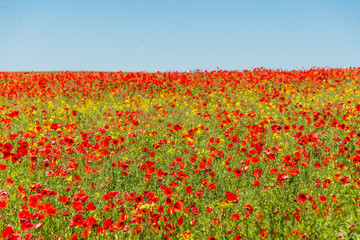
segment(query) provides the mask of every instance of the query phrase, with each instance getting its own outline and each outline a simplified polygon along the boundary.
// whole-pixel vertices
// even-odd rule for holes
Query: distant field
[[[251,71],[173,72],[154,73],[136,72],[42,72],[0,73],[0,151],[0,239],[249,239],[360,239],[360,68],[340,69],[315,69],[300,71],[278,71],[260,68]]]

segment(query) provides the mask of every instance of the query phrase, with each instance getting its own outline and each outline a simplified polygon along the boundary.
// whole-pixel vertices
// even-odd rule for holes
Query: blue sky
[[[226,70],[240,70],[261,67],[289,70],[294,68],[327,67],[360,67],[360,0],[337,1],[331,0],[262,0],[116,0],[104,0],[100,1],[84,0],[0,0],[0,71],[55,71],[64,70],[77,71],[81,70],[96,71],[168,71],[211,70],[219,68]]]

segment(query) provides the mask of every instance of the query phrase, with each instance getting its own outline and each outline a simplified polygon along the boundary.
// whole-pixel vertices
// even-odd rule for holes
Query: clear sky
[[[241,70],[256,67],[290,70],[295,68],[326,67],[360,67],[360,0],[207,0],[46,0],[0,0],[0,71],[54,71],[65,70],[76,71],[80,70],[97,71],[168,71],[211,70],[219,68],[226,70]]]

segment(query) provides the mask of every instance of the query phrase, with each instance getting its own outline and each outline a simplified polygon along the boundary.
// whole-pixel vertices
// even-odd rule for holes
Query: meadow
[[[24,72],[0,72],[0,239],[184,239],[249,239],[360,239],[360,68],[334,69],[320,68],[288,71],[258,68],[244,71],[144,72],[62,72],[46,73]]]

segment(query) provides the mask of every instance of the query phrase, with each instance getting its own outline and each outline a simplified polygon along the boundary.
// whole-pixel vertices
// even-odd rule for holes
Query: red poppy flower
[[[338,170],[342,170],[344,168],[344,164],[341,163],[336,166],[336,167]]]
[[[34,235],[31,233],[25,233],[24,235],[24,239],[30,239],[34,238]]]
[[[240,220],[240,214],[236,213],[234,213],[233,215],[232,213],[231,221],[238,220]]]
[[[319,196],[318,199],[320,202],[327,202],[327,200],[325,196]]]
[[[209,180],[207,179],[202,180],[200,181],[200,185],[204,187],[208,186],[209,182]]]
[[[360,112],[360,104],[358,104],[356,105],[355,106],[356,111]]]
[[[174,224],[167,224],[165,227],[165,231],[170,234],[173,234],[175,232],[176,228]]]
[[[79,212],[83,212],[83,203],[75,201],[75,203],[74,201],[71,207],[72,208],[77,211]]]
[[[191,186],[187,186],[185,189],[186,193],[191,194],[193,194],[195,192],[193,191]]]
[[[0,210],[6,207],[7,205],[7,200],[3,198],[4,199],[0,199]]]
[[[241,175],[241,169],[237,168],[233,170],[233,174],[235,177],[236,178],[240,177]]]
[[[289,174],[291,174],[293,176],[300,174],[299,173],[298,169],[294,168],[296,169],[293,169],[289,170]]]
[[[253,172],[253,176],[257,178],[260,178],[261,176],[262,170],[260,169],[255,169]]]
[[[298,200],[300,204],[301,204],[305,202],[306,202],[307,198],[306,194],[304,193],[300,193],[298,196]]]
[[[116,222],[116,227],[121,230],[123,230],[125,226],[125,225],[124,221],[120,220],[119,220],[117,221]]]
[[[243,208],[247,209],[250,213],[253,211],[253,207],[249,204],[243,207]]]
[[[217,189],[217,187],[216,183],[211,183],[208,187],[207,189],[211,191],[213,191]]]
[[[110,226],[112,226],[114,222],[113,220],[109,219],[108,219],[104,221],[103,226],[103,227],[105,230],[110,228]]]
[[[73,234],[70,240],[78,240],[79,238],[78,239],[78,234],[77,233],[73,233]]]
[[[57,123],[52,123],[52,124],[50,128],[54,130],[57,130],[59,127]]]
[[[175,125],[173,128],[174,131],[178,131],[182,130],[182,127],[178,125]]]
[[[225,195],[227,201],[232,202],[237,202],[238,200],[238,196],[235,194],[229,191],[227,191]]]
[[[239,235],[235,235],[235,240],[240,240],[245,239],[243,237]]]
[[[181,211],[184,203],[182,201],[178,200],[177,200],[174,205],[174,207],[173,205],[174,209],[176,212]]]
[[[281,174],[279,173],[277,177],[278,181],[281,181],[289,179],[289,178],[290,177],[285,174]]]
[[[317,169],[321,169],[322,167],[320,163],[318,161],[316,164],[315,162],[314,168]]]
[[[194,219],[191,219],[190,222],[192,228],[198,221]]]
[[[261,184],[259,180],[255,180],[253,183],[253,186],[257,186]]]
[[[360,163],[360,156],[358,155],[354,155],[352,158],[353,163],[355,164]]]
[[[86,211],[96,210],[96,208],[94,204],[92,203],[94,202],[91,202],[87,204]]]
[[[25,222],[21,224],[21,230],[23,231],[27,231],[35,227],[35,224],[34,224],[30,222]]]
[[[243,215],[248,218],[248,216],[249,218],[251,214],[248,212],[243,212]]]
[[[36,207],[39,199],[37,196],[31,196],[29,199],[28,203],[29,207],[34,208]]]
[[[204,191],[202,190],[200,190],[196,192],[195,195],[196,197],[200,198],[204,193]]]
[[[177,221],[177,225],[180,226],[184,225],[183,224],[183,216],[181,216]]]
[[[189,178],[190,178],[190,176],[182,171],[181,171],[176,174],[178,178],[182,179]]]
[[[251,159],[250,160],[252,164],[257,164],[259,162],[259,158],[255,157],[251,157]]]
[[[142,203],[144,201],[143,196],[144,195],[139,195],[141,196],[136,197],[135,202],[138,203]]]
[[[45,208],[45,215],[49,215],[54,217],[54,215],[55,217],[57,212],[56,208],[55,208],[50,204],[44,204],[46,205]]]
[[[199,208],[195,207],[191,209],[192,211],[193,216],[194,215],[198,215],[199,213]]]
[[[9,226],[4,229],[3,228],[2,235],[1,233],[2,238],[6,238],[14,234],[15,233],[11,225],[9,225]]]
[[[173,194],[173,190],[169,187],[167,187],[163,190],[164,194],[164,195],[169,196]]]
[[[172,200],[168,197],[167,196],[165,205],[173,205],[173,204]]]
[[[133,231],[133,235],[135,236],[139,234],[143,229],[143,226],[142,225],[138,225]],[[109,230],[110,229],[111,232],[111,228],[114,226],[110,226]],[[114,231],[115,230],[116,232],[116,229],[112,230]]]
[[[163,206],[159,206],[157,210],[159,213],[163,213],[164,211],[164,207]]]
[[[113,145],[117,146],[119,142],[120,141],[116,139],[112,139],[111,141]]]
[[[65,204],[68,200],[69,199],[65,196],[63,196],[59,198],[59,202],[60,201]]]

